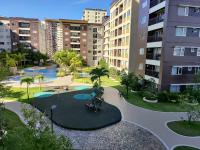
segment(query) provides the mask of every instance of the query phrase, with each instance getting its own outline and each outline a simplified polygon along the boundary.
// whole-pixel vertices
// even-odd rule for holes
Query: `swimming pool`
[[[29,76],[34,77],[38,75],[43,75],[44,77],[44,82],[49,82],[55,80],[57,77],[57,68],[52,66],[53,67],[35,67],[27,68],[22,71],[24,74],[21,76],[16,76],[9,78],[9,81],[12,81],[19,82],[21,79],[22,78],[26,76]],[[37,80],[34,82],[38,82]]]
[[[45,98],[45,97],[49,97],[55,94],[54,92],[41,92],[34,94],[34,97]]]
[[[92,100],[96,95],[97,94],[93,92],[90,94],[77,94],[72,97],[76,100]]]
[[[78,86],[74,86],[73,89],[74,90],[85,90],[91,88],[90,86],[86,85],[82,85]]]

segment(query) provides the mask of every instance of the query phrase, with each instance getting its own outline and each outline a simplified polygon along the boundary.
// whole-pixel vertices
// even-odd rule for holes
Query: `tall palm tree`
[[[43,80],[44,82],[44,76],[40,74],[40,75],[35,76],[35,80],[36,78],[39,82],[40,86],[40,91],[41,89],[41,84]]]
[[[103,68],[97,68],[93,69],[90,73],[91,77],[91,81],[94,82],[96,80],[98,83],[100,87],[101,85],[101,77],[106,76],[109,78],[109,71],[107,69]]]
[[[20,84],[26,83],[27,85],[27,97],[29,101],[29,85],[34,82],[34,78],[30,77],[25,77],[21,79]]]

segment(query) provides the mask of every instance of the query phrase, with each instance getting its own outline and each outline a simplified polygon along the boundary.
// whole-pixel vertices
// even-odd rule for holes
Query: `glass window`
[[[140,55],[144,55],[144,48],[140,48]]]
[[[174,52],[173,56],[184,56],[185,48],[183,47],[176,47],[174,48]]]
[[[184,69],[181,67],[172,67],[172,75],[182,75],[182,70]]]
[[[180,92],[180,85],[171,85],[170,88],[170,92]]]
[[[185,27],[176,27],[176,36],[186,36],[187,28]]]
[[[200,56],[200,48],[198,48],[197,51],[197,56]]]
[[[185,7],[179,6],[178,9],[178,16],[188,16],[189,12],[189,7]]]

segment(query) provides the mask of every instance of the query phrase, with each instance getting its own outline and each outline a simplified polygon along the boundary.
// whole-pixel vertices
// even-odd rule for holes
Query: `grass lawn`
[[[194,122],[193,121],[190,125],[187,121],[173,121],[175,122],[170,122],[167,124],[170,129],[177,133],[181,135],[188,136],[192,136],[192,137],[196,136],[200,136],[200,121]]]
[[[186,146],[179,146],[174,149],[175,150],[200,150],[200,149],[190,147]]]
[[[29,103],[27,100],[27,95],[26,88],[18,88],[12,87],[11,90],[10,94],[5,99],[11,100],[22,101],[20,102],[25,102]],[[35,87],[33,88],[29,88],[29,93],[30,99],[33,98],[34,94],[40,92],[44,90],[45,89],[41,89],[41,91],[39,87]]]
[[[181,112],[185,111],[185,110],[182,106],[178,104],[168,103],[161,103],[159,102],[155,104],[153,103],[144,102],[142,99],[144,98],[140,96],[136,93],[132,93],[134,92],[129,91],[129,95],[128,99],[126,99],[128,102],[134,105],[148,109],[156,111],[169,112]],[[124,87],[120,86],[114,86],[114,88],[119,89],[117,90],[124,92],[122,93],[126,93],[126,89]]]
[[[120,81],[117,79],[113,80],[113,78],[109,77],[111,78],[106,77],[102,77],[101,79],[102,81],[102,85],[105,86],[119,86],[120,85]],[[93,83],[91,82],[90,78],[77,78],[73,80],[75,81],[74,82],[82,83],[91,84]]]
[[[26,127],[21,121],[19,117],[13,112],[9,110],[6,109],[3,113],[4,113],[5,120],[7,124],[7,128],[8,130],[12,130],[17,127]]]

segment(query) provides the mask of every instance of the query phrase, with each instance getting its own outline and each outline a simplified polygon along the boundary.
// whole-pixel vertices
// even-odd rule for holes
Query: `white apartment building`
[[[0,51],[2,50],[6,50],[10,51],[11,49],[11,37],[10,26],[10,22],[9,20],[5,18],[4,20],[4,18],[0,18]]]
[[[86,21],[88,21],[88,23],[102,23],[102,21],[103,17],[107,15],[107,11],[102,9],[96,9],[86,8],[83,13],[83,17],[82,19]]]

